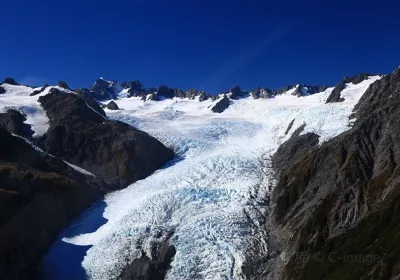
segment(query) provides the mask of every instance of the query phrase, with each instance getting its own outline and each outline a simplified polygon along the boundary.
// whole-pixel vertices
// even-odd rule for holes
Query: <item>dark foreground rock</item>
[[[222,98],[211,108],[212,112],[217,113],[221,113],[227,109],[230,105],[230,99],[225,94],[223,98]]]
[[[51,154],[66,160],[91,172],[102,178],[108,183],[122,187],[146,177],[161,167],[174,156],[173,151],[167,148],[156,139],[144,132],[140,131],[125,123],[109,120],[102,115],[88,107],[84,99],[77,95],[67,93],[54,89],[48,94],[38,99],[50,120],[50,127],[47,133],[37,141],[38,145]]]
[[[30,125],[25,124],[26,118],[19,112],[15,110],[10,109],[5,113],[0,113],[0,127],[2,127],[12,134],[14,134],[22,136],[26,138],[30,138],[33,134],[34,133],[31,128]]]
[[[259,267],[256,275],[251,275],[253,279],[398,279],[400,274],[400,124],[400,68],[371,85],[356,107],[355,115],[357,119],[352,129],[317,147],[316,142],[317,136],[312,134],[301,135],[297,133],[277,151],[273,158],[273,162],[278,181],[272,195],[273,209],[271,216],[272,235],[279,241],[274,249],[280,254],[272,267],[270,262]]]
[[[0,94],[2,94],[6,93],[6,91],[4,87],[0,86]]]
[[[4,129],[0,127],[0,261],[0,279],[41,279],[37,267],[41,256],[55,239],[62,229],[94,201],[102,197],[103,189],[107,189],[106,184],[97,178],[79,173],[60,160],[35,150],[22,139],[12,136]]]

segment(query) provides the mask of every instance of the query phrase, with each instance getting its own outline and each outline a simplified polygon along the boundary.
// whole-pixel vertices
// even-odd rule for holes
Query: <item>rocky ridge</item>
[[[50,128],[44,136],[34,142],[48,153],[66,160],[99,176],[112,185],[122,188],[140,179],[144,178],[160,167],[173,157],[173,152],[151,136],[124,123],[107,119],[100,107],[92,107],[84,100],[90,96],[83,98],[78,95],[66,93],[53,87],[47,95],[41,96],[38,100],[45,111],[50,120]]]
[[[355,107],[354,115],[357,119],[351,129],[318,146],[318,135],[310,133],[300,135],[302,127],[286,142],[281,146],[273,157],[273,163],[278,182],[273,191],[271,222],[265,226],[272,229],[271,248],[278,255],[257,268],[257,272],[248,277],[252,279],[397,279],[400,275],[399,233],[400,199],[400,174],[399,170],[400,154],[400,127],[398,121],[400,114],[400,68],[372,84]]]

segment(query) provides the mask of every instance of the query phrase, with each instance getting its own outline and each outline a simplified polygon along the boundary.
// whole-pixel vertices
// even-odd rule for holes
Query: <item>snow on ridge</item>
[[[349,83],[346,84],[346,88],[341,91],[340,96],[344,99],[343,103],[348,105],[355,106],[368,88],[372,83],[382,78],[382,76],[378,75],[374,76],[370,76],[365,80],[357,84]]]
[[[44,151],[39,147],[37,146],[32,142],[24,137],[15,134],[11,134],[15,137],[19,138],[23,140],[35,150],[38,152],[42,153],[54,158],[54,156]],[[97,177],[97,176],[82,168],[72,164],[64,160],[63,160],[66,164],[76,171],[77,171],[85,175],[88,175],[93,177]]]
[[[33,137],[38,137],[44,135],[47,131],[49,127],[49,120],[46,115],[43,109],[40,105],[37,100],[40,95],[36,96],[29,96],[33,91],[34,89],[26,86],[18,85],[16,86],[12,85],[4,84],[2,85],[5,89],[6,93],[0,95],[0,112],[5,112],[11,109],[17,110],[23,114],[27,119],[24,123],[31,125],[31,128],[34,132]]]
[[[299,85],[298,83],[297,85],[287,91],[282,94],[284,96],[290,96],[298,89]]]
[[[69,166],[76,171],[77,171],[85,175],[88,175],[93,177],[97,177],[97,176],[90,172],[82,168],[72,164],[64,160],[64,164],[65,163]]]

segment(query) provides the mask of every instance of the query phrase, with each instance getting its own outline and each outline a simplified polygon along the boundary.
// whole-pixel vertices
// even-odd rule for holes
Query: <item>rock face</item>
[[[16,85],[20,85],[12,78],[8,77],[4,79],[4,80],[0,85],[3,84]]]
[[[204,101],[210,98],[210,95],[204,91],[199,91],[195,89],[190,89],[184,92],[184,97],[192,100],[198,97],[200,102]]]
[[[157,90],[156,94],[160,97],[171,98],[175,97],[175,91],[172,89],[164,85],[161,85]]]
[[[98,179],[75,171],[62,161],[35,150],[22,139],[12,136],[4,129],[0,127],[0,260],[0,279],[41,279],[40,274],[36,271],[40,256],[44,253],[60,232],[69,222],[90,205],[94,201],[102,196],[102,188],[106,189],[105,184]]]
[[[242,91],[240,87],[239,86],[235,86],[231,88],[229,92],[231,92],[231,96],[229,96],[233,99],[237,99],[242,98],[246,96],[246,93]]]
[[[154,92],[146,96],[144,96],[140,99],[144,101],[150,100],[155,101],[159,101],[160,99],[158,95]]]
[[[224,97],[220,100],[211,108],[212,112],[217,113],[221,113],[227,109],[230,105],[230,100],[225,94]]]
[[[112,82],[107,81],[101,78],[100,78],[95,81],[95,82],[89,89],[87,92],[89,92],[90,96],[98,100],[105,100],[112,99],[116,98],[116,90],[114,86],[114,83]]]
[[[119,108],[117,104],[113,101],[111,101],[107,104],[106,108],[110,109],[111,110],[119,110]]]
[[[38,145],[51,154],[66,160],[91,172],[102,178],[107,182],[121,188],[140,179],[145,178],[172,158],[174,153],[157,140],[146,133],[138,130],[124,123],[116,121],[110,121],[94,110],[88,107],[84,99],[74,94],[69,94],[53,88],[49,94],[40,97],[39,101],[50,120],[50,127],[46,135],[38,139]]]
[[[2,94],[6,93],[6,89],[5,91],[4,87],[0,86],[0,94]]]
[[[106,117],[106,115],[104,111],[96,101],[90,96],[90,92],[87,90],[78,90],[76,93],[83,99],[90,108],[99,114],[104,117]]]
[[[311,85],[298,85],[296,88],[296,89],[292,95],[294,95],[298,97],[311,95],[317,93],[325,91],[328,87],[327,86]]]
[[[162,236],[160,241],[154,244],[154,247],[149,250],[150,256],[147,256],[145,252],[143,252],[143,256],[139,259],[136,260],[125,269],[119,278],[119,279],[124,280],[138,279],[149,280],[161,280],[165,279],[166,274],[170,268],[170,265],[176,252],[174,247],[170,243],[169,237]]]
[[[34,133],[31,128],[30,125],[25,124],[26,118],[19,112],[15,110],[10,109],[5,113],[0,113],[0,127],[2,127],[12,134],[14,134],[22,136],[26,138],[30,138],[33,134]]]
[[[133,81],[130,81],[121,83],[122,88],[127,89],[128,89],[129,96],[140,97],[146,95],[146,90],[143,89],[143,86],[141,82],[137,80]]]
[[[397,70],[371,85],[355,108],[356,121],[352,129],[343,133],[318,147],[317,142],[318,136],[314,134],[301,135],[297,132],[274,154],[273,161],[278,181],[272,195],[273,209],[271,216],[272,235],[279,241],[275,249],[283,258],[277,257],[272,267],[270,262],[259,267],[257,274],[253,279],[397,279],[400,275],[400,235],[400,147],[400,69]]]
[[[349,83],[357,84],[367,79],[370,75],[370,74],[365,73],[361,73],[352,77],[345,77],[340,81],[338,85],[336,85],[326,102],[327,103],[342,102],[345,100],[341,97],[340,93],[346,88],[346,84]]]
[[[262,88],[258,87],[257,88],[253,90],[251,94],[254,99],[259,99],[261,94],[261,89]]]
[[[64,81],[59,81],[57,84],[57,86],[65,89],[71,90],[67,83]]]

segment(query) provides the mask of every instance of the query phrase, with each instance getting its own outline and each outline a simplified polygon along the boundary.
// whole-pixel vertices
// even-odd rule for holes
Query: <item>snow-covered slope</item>
[[[256,261],[264,257],[268,251],[267,245],[261,242],[267,234],[260,225],[264,222],[268,209],[268,186],[273,184],[270,177],[269,158],[283,141],[289,138],[296,128],[306,123],[305,132],[311,131],[321,135],[320,142],[326,141],[349,128],[349,118],[354,106],[369,85],[380,77],[372,77],[358,85],[349,85],[343,93],[346,99],[343,103],[325,104],[332,89],[306,97],[297,97],[287,94],[271,99],[256,100],[249,98],[237,100],[224,112],[218,115],[211,113],[207,107],[211,104],[210,100],[202,102],[185,99],[171,99],[144,102],[137,98],[115,100],[121,110],[105,112],[111,118],[123,121],[141,129],[156,137],[166,145],[174,149],[178,156],[174,161],[147,178],[129,186],[124,190],[112,193],[88,210],[67,229],[49,251],[43,262],[45,273],[48,279],[76,279],[85,274],[90,279],[116,279],[127,265],[146,252],[165,234],[172,234],[172,242],[177,250],[167,279],[242,279],[242,265],[248,261]],[[289,125],[294,120],[293,125],[287,135],[285,133]]]
[[[49,127],[48,123],[48,119],[44,111],[41,107],[37,100],[39,96],[29,96],[35,89],[25,86],[19,85],[15,85],[3,84],[2,86],[6,91],[6,93],[0,95],[0,113],[3,113],[10,109],[14,109],[19,111],[27,117],[25,123],[31,125],[31,127],[34,132],[34,138],[45,134]],[[48,91],[41,94],[42,95],[48,93]]]

